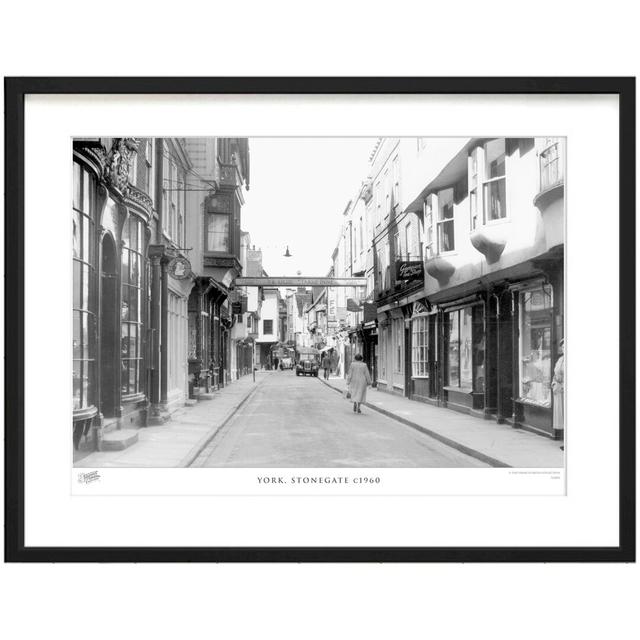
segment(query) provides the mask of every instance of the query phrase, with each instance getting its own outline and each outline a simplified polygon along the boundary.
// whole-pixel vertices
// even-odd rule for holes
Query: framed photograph
[[[634,562],[635,543],[635,78],[293,78],[5,78],[6,254],[6,490],[5,559],[14,562],[273,562]]]

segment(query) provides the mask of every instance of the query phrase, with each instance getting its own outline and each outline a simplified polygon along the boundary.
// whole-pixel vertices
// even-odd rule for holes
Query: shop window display
[[[484,391],[484,340],[483,311],[481,306],[471,306],[448,313],[449,334],[448,349],[448,386],[479,392]]]
[[[551,358],[551,333],[553,310],[552,292],[550,287],[542,287],[520,293],[520,399],[546,407],[551,407],[551,377],[552,373]]]
[[[74,162],[74,179],[72,233],[73,247],[73,410],[87,408],[94,403],[93,395],[95,367],[96,333],[95,329],[96,321],[91,294],[92,290],[91,284],[95,276],[95,248],[96,181],[94,177],[79,164]]]
[[[485,392],[485,352],[486,344],[485,340],[484,311],[482,306],[478,305],[473,308],[473,325],[472,329],[473,349],[473,388],[474,392],[481,393]]]
[[[143,353],[142,347],[143,303],[142,297],[143,287],[143,274],[146,272],[143,247],[144,243],[144,229],[142,221],[131,214],[125,223],[122,235],[122,263],[121,267],[122,281],[121,324],[121,361],[122,365],[121,382],[121,391],[123,395],[139,393],[144,388],[144,369],[142,365]]]
[[[456,311],[448,314],[449,335],[448,348],[448,382],[449,386],[459,386],[460,382],[459,349],[459,313]]]

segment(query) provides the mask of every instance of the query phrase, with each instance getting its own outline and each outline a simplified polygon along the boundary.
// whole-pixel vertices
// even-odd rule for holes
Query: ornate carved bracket
[[[135,138],[114,138],[111,148],[105,157],[103,177],[106,183],[115,188],[123,194],[127,195],[129,191],[128,178],[130,167],[135,153],[137,152],[138,142]]]

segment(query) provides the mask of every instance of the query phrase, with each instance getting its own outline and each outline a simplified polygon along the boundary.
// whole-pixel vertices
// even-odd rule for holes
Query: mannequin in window
[[[559,356],[554,368],[554,373],[551,386],[553,393],[553,428],[556,430],[564,430],[566,435],[566,431],[564,423],[564,338],[559,342]],[[559,447],[564,451],[564,446]]]

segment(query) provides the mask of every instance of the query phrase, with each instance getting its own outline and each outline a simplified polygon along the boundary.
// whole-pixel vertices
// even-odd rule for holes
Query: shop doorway
[[[512,313],[511,302],[505,295],[507,302],[500,305],[498,320],[497,353],[497,361],[496,365],[497,373],[497,422],[504,422],[510,420],[513,415],[514,381],[514,355],[513,342],[517,335],[514,331],[514,317],[518,317]]]
[[[100,290],[100,344],[101,370],[100,393],[101,412],[104,417],[114,417],[117,404],[118,386],[117,376],[119,360],[119,347],[118,343],[119,325],[118,309],[117,305],[118,299],[117,255],[116,246],[112,236],[106,233],[101,244],[101,258],[100,273],[101,277]]]

